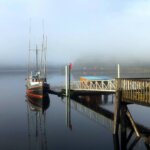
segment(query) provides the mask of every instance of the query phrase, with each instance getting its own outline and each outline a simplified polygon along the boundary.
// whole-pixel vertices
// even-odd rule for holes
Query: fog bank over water
[[[77,66],[82,64],[93,66],[91,65],[96,66],[116,66],[114,65],[119,64],[123,66],[150,66],[150,61],[148,57],[149,56],[141,56],[137,57],[139,56],[129,55],[124,55],[120,53],[120,56],[114,56],[114,54],[103,55],[99,54],[95,55],[97,54],[86,54],[83,56],[82,56],[75,61],[74,64],[78,65]]]
[[[133,62],[148,63],[150,52],[150,5],[150,1],[132,0],[126,0],[122,1],[116,0],[76,0],[72,1],[68,0],[21,0],[23,1],[17,0],[1,0],[0,5],[0,17],[1,21],[0,28],[0,66],[26,66],[28,58],[29,34],[29,21],[31,18],[31,27],[32,31],[31,38],[31,47],[35,49],[36,43],[40,48],[43,32],[48,36],[47,44],[48,42],[47,61],[48,65],[64,65],[71,62],[76,63],[80,62],[79,60],[87,59],[90,64],[91,58],[99,62],[99,59],[105,62],[112,62],[112,64],[119,63]],[[42,20],[44,20],[44,29],[42,29]]]
[[[139,56],[137,55],[131,55],[132,52],[128,51],[121,52],[116,55],[112,52],[105,54],[107,52],[103,51],[105,52],[99,53],[90,52],[79,56],[78,58],[70,59],[70,61],[66,61],[65,58],[63,61],[59,59],[60,55],[55,61],[57,62],[49,62],[51,58],[49,56],[47,59],[47,67],[52,69],[62,68],[66,65],[72,63],[74,69],[74,67],[79,68],[86,66],[87,67],[97,66],[98,67],[110,67],[115,66],[118,64],[120,64],[122,66],[131,67],[129,66],[141,67],[145,66],[150,67],[150,62],[149,55],[144,55],[144,54]],[[23,64],[11,63],[13,64],[0,64],[0,69],[19,69],[23,69],[27,70],[28,66],[28,60],[25,60],[27,61]],[[66,57],[65,55],[61,55],[61,57]],[[127,53],[126,55],[123,53]]]

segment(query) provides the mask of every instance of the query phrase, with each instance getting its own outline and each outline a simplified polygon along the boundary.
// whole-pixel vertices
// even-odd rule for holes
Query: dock
[[[100,80],[96,81],[98,80],[88,81],[72,81],[71,84],[70,90],[75,91],[82,92],[80,91],[91,92],[102,92],[111,93],[115,93],[116,91],[116,86],[117,88],[116,81],[115,79],[110,79],[112,80]]]
[[[128,105],[133,104],[143,105],[146,106],[150,106],[150,78],[120,78],[120,76],[118,73],[118,78],[112,79],[113,78],[97,77],[81,77],[80,80],[76,81],[71,81],[70,74],[70,69],[68,65],[66,68],[66,81],[65,86],[61,88],[59,92],[54,92],[56,91],[51,90],[51,93],[55,94],[62,97],[71,97],[85,95],[105,95],[114,94],[115,96],[114,105],[113,126],[113,133],[114,135],[118,135],[119,129],[119,125],[120,123],[122,127],[121,131],[125,134],[126,134],[126,123],[128,122],[129,125],[135,133],[138,139],[139,137],[140,139],[141,135],[139,125],[136,124],[128,108]]]
[[[121,100],[122,102],[138,104],[143,105],[150,105],[150,78],[120,78],[118,79],[105,80],[93,81],[72,81],[70,84],[70,92],[73,93],[79,94],[84,93],[84,94],[93,93],[101,94],[103,93],[108,94],[113,93],[111,94],[116,94],[118,91],[119,89],[122,93],[122,97]],[[65,87],[61,90],[65,92]]]

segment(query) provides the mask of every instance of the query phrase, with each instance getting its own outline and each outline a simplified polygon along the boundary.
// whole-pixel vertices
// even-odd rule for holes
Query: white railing
[[[109,91],[107,92],[111,91],[114,92],[116,91],[117,84],[116,86],[116,80],[114,79],[110,80],[106,80],[94,81],[72,81],[71,84],[71,89],[74,90],[81,90],[96,91],[106,91],[104,92]]]

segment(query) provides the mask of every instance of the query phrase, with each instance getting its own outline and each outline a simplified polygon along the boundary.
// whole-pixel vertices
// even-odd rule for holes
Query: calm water
[[[72,99],[69,106],[67,102],[68,102],[66,98],[62,99],[54,95],[49,95],[50,100],[44,113],[43,114],[39,107],[35,107],[26,101],[26,96],[25,89],[26,91],[25,82],[26,74],[17,72],[13,73],[8,72],[6,73],[0,73],[0,115],[0,150],[14,150],[18,149],[25,150],[86,150],[100,150],[98,149],[106,150],[117,149],[113,138],[111,126],[109,126],[108,121],[100,114],[92,110],[92,104],[84,104],[79,101],[75,100],[74,102]],[[149,107],[135,106],[134,105],[129,107],[130,110],[133,115],[135,120],[145,125],[150,127],[150,123],[149,119],[148,114],[150,114]],[[52,74],[48,76],[48,82],[50,82],[52,86],[58,85],[64,83],[64,76],[60,74]],[[107,100],[102,103],[97,105],[109,110],[113,111],[112,96],[110,95]],[[138,150],[146,149],[143,139],[140,139],[133,148]],[[135,138],[134,134],[131,140],[128,145],[129,148]]]

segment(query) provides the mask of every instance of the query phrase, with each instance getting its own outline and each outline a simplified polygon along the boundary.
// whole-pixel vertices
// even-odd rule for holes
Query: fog
[[[121,0],[123,1],[115,0],[76,0],[72,1],[68,0],[21,0],[0,0],[0,34],[1,32],[0,41],[0,66],[26,66],[28,62],[29,34],[29,27],[31,23],[31,47],[35,47],[36,43],[40,47],[41,45],[43,32],[48,38],[48,44],[47,61],[48,65],[57,65],[69,63],[78,63],[84,61],[88,63],[94,63],[94,61],[101,63],[98,60],[108,63],[114,64],[119,63],[126,63],[130,62],[137,63],[144,63],[149,64],[150,46],[149,42],[150,36],[150,1],[132,0]],[[42,22],[44,19],[44,27],[43,29]]]

